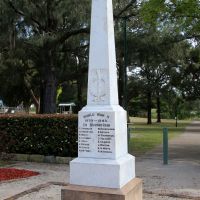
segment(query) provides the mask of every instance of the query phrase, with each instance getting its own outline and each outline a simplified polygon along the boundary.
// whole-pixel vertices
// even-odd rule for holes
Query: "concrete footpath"
[[[136,158],[136,170],[137,176],[143,179],[144,183],[144,200],[155,200],[196,199],[200,200],[200,122],[194,122],[186,129],[185,133],[172,140],[169,147],[170,151],[169,157],[170,157],[169,165],[164,166],[162,163],[162,146],[159,147],[141,157]],[[26,163],[20,162],[11,165],[8,167],[12,167],[26,169],[37,171],[41,173],[41,175],[25,179],[5,182],[0,182],[0,200],[12,199],[25,200],[61,200],[60,191],[63,186],[67,184],[69,177],[69,166],[65,165],[36,163]]]
[[[162,146],[157,147],[152,151],[137,159],[136,160],[136,167],[137,175],[141,177],[144,181],[144,189],[147,194],[156,194],[160,197],[148,198],[151,199],[164,199],[161,197],[175,197],[171,199],[200,199],[200,121],[195,121],[186,128],[185,132],[178,137],[174,139],[169,142],[169,165],[162,165]]]

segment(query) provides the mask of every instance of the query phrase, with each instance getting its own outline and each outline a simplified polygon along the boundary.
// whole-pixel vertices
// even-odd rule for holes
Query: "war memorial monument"
[[[127,112],[119,105],[118,98],[117,75],[115,44],[112,0],[92,0],[91,34],[90,39],[89,71],[88,84],[87,105],[79,112],[78,127],[78,158],[74,159],[70,164],[70,185],[62,189],[62,199],[65,200],[142,200],[142,180],[135,178],[135,159],[132,155],[128,154],[127,141]]]

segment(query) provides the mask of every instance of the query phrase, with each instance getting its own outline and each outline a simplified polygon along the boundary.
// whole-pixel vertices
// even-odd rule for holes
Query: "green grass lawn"
[[[192,121],[190,120],[179,120],[178,122],[178,126],[176,129],[175,124],[175,120],[162,120],[162,123],[157,123],[153,121],[152,125],[147,125],[146,121],[148,121],[146,119],[142,118],[131,118],[131,125],[128,126],[131,128],[131,136],[130,140],[129,149],[130,153],[137,156],[146,153],[146,152],[151,150],[162,143],[162,136],[163,128],[168,128],[169,130],[169,139],[171,139],[175,137],[184,132],[185,127]]]

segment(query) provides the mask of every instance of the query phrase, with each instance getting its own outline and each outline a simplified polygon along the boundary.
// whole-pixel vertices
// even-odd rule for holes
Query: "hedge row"
[[[64,156],[77,156],[77,138],[78,119],[76,115],[28,115],[23,116],[15,115],[0,115],[0,152],[12,153],[35,154],[47,155]]]

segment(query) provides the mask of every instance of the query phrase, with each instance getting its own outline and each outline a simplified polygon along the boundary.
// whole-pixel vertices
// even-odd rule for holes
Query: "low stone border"
[[[46,188],[52,185],[65,186],[69,185],[67,184],[69,183],[57,182],[46,182],[48,183],[41,184],[37,186],[23,192],[17,194],[11,197],[4,199],[5,200],[16,200],[28,194],[35,192],[39,192],[41,189]],[[152,193],[154,192],[144,190],[143,193],[146,194],[155,194],[159,196],[166,197],[170,197],[178,199],[184,199],[199,200],[199,197],[195,197],[187,195],[175,194],[169,193],[171,194],[166,194]]]
[[[46,188],[52,185],[65,186],[69,185],[67,183],[57,182],[47,182],[47,183],[39,185],[30,189],[20,193],[8,198],[4,199],[5,200],[16,200],[28,194],[35,192],[39,192],[41,189]]]
[[[195,196],[191,196],[190,194],[183,194],[169,193],[158,193],[150,191],[148,191],[144,190],[143,192],[147,194],[157,195],[163,197],[169,197],[179,199],[185,199],[190,200],[188,199],[195,200],[200,200],[200,198]]]
[[[52,156],[36,155],[30,154],[12,154],[2,153],[0,156],[0,158],[5,159],[11,161],[17,161],[30,162],[47,163],[64,164],[69,164],[70,161],[74,159],[75,158],[70,157],[66,157]]]

